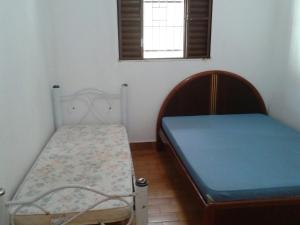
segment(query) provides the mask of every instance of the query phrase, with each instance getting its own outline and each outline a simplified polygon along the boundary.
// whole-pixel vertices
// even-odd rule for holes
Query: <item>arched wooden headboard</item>
[[[267,114],[266,108],[262,97],[253,85],[245,79],[238,75],[230,72],[214,70],[216,71],[208,71],[199,73],[189,77],[178,84],[169,94],[163,103],[158,116],[157,125],[157,134],[161,128],[161,121],[164,116],[182,116],[199,115],[222,114],[234,114],[257,113]],[[159,135],[157,135],[158,141],[159,141]]]

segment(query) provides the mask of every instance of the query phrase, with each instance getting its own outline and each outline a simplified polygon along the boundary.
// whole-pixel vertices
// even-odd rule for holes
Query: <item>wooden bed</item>
[[[246,200],[221,202],[207,202],[191,176],[162,127],[162,118],[168,116],[183,116],[220,114],[236,114],[257,113],[268,114],[262,98],[254,86],[240,76],[226,71],[207,71],[192,76],[179,83],[170,93],[165,100],[160,110],[157,122],[157,148],[160,150],[166,149],[170,154],[170,156],[193,189],[199,200],[199,206],[203,211],[203,225],[300,225],[300,198],[298,197]]]

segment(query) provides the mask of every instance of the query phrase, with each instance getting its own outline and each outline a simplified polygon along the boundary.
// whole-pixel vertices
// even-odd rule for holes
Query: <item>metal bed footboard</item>
[[[51,190],[45,192],[36,197],[26,201],[10,201],[5,203],[6,207],[16,206],[16,209],[11,213],[10,218],[10,224],[15,225],[15,217],[20,210],[25,207],[35,207],[45,214],[50,214],[47,210],[35,203],[36,202],[53,193],[68,189],[78,189],[88,191],[105,197],[104,199],[97,202],[93,204],[86,209],[69,218],[64,220],[63,222],[59,221],[53,221],[52,220],[53,224],[62,225],[66,225],[73,221],[77,218],[98,206],[103,203],[112,200],[117,200],[122,202],[126,204],[130,209],[130,216],[127,225],[131,225],[135,216],[136,225],[147,225],[148,219],[148,209],[147,205],[148,195],[148,185],[147,180],[143,178],[140,178],[134,182],[135,185],[133,194],[117,195],[109,195],[102,192],[89,187],[82,186],[78,185],[68,185],[55,188]],[[134,208],[128,201],[123,198],[132,197],[134,198]],[[106,224],[103,222],[101,222],[101,225]]]

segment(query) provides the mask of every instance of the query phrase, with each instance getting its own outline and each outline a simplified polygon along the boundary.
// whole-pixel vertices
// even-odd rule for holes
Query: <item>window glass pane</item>
[[[144,58],[183,58],[184,54],[184,0],[144,0]]]

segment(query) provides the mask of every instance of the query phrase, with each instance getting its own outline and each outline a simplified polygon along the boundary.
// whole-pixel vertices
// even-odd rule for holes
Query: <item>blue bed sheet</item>
[[[259,114],[245,114],[241,115],[219,115],[197,116],[175,117],[167,117],[163,118],[163,128],[202,194],[210,202],[214,201],[218,202],[238,200],[243,200],[267,198],[300,196],[300,133],[265,115]]]

